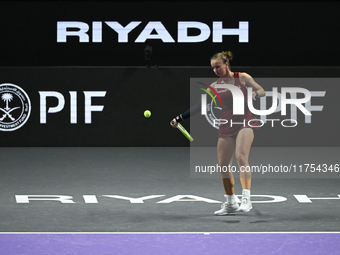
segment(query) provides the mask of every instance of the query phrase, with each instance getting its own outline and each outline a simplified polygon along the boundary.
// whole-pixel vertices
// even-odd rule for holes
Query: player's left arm
[[[256,99],[262,97],[266,95],[266,93],[262,87],[257,83],[254,80],[249,74],[245,73],[240,73],[239,76],[241,83],[245,85],[246,87],[250,87],[253,88],[252,96],[255,101]]]

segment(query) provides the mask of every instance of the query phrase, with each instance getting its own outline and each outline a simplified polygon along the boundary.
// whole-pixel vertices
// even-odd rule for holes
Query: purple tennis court
[[[122,234],[118,233],[81,233],[76,234],[72,233],[41,233],[17,234],[19,233],[7,234],[0,234],[0,240],[1,244],[0,249],[1,254],[32,254],[36,255],[51,254],[80,254],[84,255],[91,254],[170,254],[270,254],[339,254],[340,233],[209,233],[146,233],[142,234],[130,233],[126,233]]]

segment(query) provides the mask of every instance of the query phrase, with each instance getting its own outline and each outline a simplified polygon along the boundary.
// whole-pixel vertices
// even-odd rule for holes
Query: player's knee
[[[242,153],[238,153],[235,155],[239,166],[244,166],[248,165],[248,156],[246,154]]]

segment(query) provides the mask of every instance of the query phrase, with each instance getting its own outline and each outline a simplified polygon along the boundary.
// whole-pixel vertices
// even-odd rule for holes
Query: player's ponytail
[[[224,55],[228,62],[233,59],[233,55],[231,51],[222,51],[223,56]]]

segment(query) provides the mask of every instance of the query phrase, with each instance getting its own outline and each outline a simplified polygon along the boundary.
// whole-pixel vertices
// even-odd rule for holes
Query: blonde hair
[[[229,64],[229,61],[233,59],[233,55],[231,51],[224,51],[217,53],[212,56],[211,59],[212,60],[214,60],[220,58],[224,64],[228,62]]]

